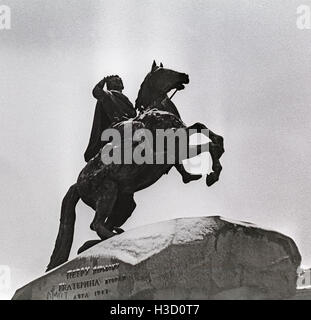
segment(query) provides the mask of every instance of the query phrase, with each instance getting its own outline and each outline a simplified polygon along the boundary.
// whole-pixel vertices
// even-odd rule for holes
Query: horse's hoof
[[[124,232],[124,230],[123,229],[118,227],[114,227],[113,230],[114,231],[118,234],[120,234]]]
[[[213,184],[219,180],[219,176],[214,172],[210,173],[212,174],[207,175],[206,180],[206,185],[209,187],[213,185]]]
[[[190,175],[183,176],[182,179],[184,184],[186,184],[192,181],[195,181],[200,179],[201,177],[202,179],[202,175],[194,175],[188,174]]]
[[[105,240],[112,237],[116,235],[115,233],[107,229],[105,226],[101,225],[96,227],[96,231],[97,235],[102,239],[100,240]]]
[[[101,242],[103,240],[91,240],[86,242],[79,248],[78,253],[79,254],[83,252],[97,244]]]

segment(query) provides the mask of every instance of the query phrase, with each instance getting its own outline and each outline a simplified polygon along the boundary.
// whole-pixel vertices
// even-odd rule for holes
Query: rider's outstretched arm
[[[104,90],[105,82],[106,84],[106,80],[105,78],[99,82],[94,88],[92,93],[95,99],[100,100],[104,100],[108,98],[109,97],[108,93]]]

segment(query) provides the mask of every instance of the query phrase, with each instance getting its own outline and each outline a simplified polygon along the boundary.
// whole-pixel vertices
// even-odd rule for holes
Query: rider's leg
[[[111,215],[114,206],[117,199],[117,184],[110,180],[104,182],[101,188],[99,197],[96,204],[96,210],[95,217],[91,225],[91,229],[97,232],[98,236],[103,240],[111,237],[115,235],[112,231],[108,230],[105,226],[106,219]]]

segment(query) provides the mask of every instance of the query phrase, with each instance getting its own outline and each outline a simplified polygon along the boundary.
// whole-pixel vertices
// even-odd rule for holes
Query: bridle
[[[159,94],[159,96],[153,100],[153,102],[148,105],[148,106],[140,108],[140,112],[141,112],[145,110],[155,108],[158,104],[162,104],[164,100],[168,99],[171,101],[172,99],[179,90],[177,89],[175,89],[175,90],[170,97],[167,97],[167,96],[160,100],[161,96],[162,98],[163,93]],[[145,84],[148,88],[150,92],[152,89],[149,83],[149,78],[151,77],[151,73],[147,75],[146,80],[145,78],[146,84]]]
[[[180,90],[176,89],[175,90],[171,96],[170,98],[169,96],[169,100],[171,100],[174,96],[174,95]]]

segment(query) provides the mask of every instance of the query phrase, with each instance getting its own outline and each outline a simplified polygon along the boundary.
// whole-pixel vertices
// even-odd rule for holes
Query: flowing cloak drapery
[[[136,116],[136,111],[133,106],[133,105],[126,96],[119,92],[113,90],[104,92],[101,87],[100,90],[94,90],[93,93],[94,97],[98,100],[96,105],[92,128],[89,143],[87,148],[84,154],[84,158],[86,162],[93,158],[99,151],[105,143],[101,141],[101,136],[103,131],[111,126],[116,123]]]

